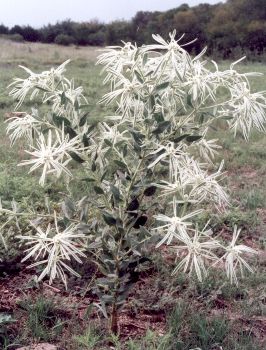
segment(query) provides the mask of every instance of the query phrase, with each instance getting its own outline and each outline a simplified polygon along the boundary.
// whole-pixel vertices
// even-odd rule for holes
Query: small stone
[[[16,350],[57,350],[57,347],[54,345],[46,343],[40,343],[38,344],[32,345],[23,347]]]

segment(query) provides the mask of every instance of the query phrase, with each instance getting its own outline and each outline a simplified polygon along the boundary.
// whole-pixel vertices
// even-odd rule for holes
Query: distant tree
[[[97,46],[103,46],[105,44],[106,40],[106,33],[103,31],[99,31],[94,33],[89,34],[88,39],[88,45]]]
[[[154,16],[153,12],[144,11],[140,11],[133,17],[132,22],[132,28],[134,35],[134,42],[135,40],[138,44],[142,44],[148,41],[150,35],[148,34],[147,29],[149,22],[153,20]]]
[[[197,17],[192,9],[187,9],[184,11],[178,11],[176,15],[174,17],[173,23],[174,27],[179,35],[185,34],[184,42],[192,41],[193,40],[199,37],[200,35],[201,30],[199,21]],[[199,41],[190,46],[198,53],[201,49],[201,45]],[[189,50],[189,47],[186,48]]]
[[[127,21],[116,21],[112,22],[106,26],[106,41],[107,45],[120,44],[122,39],[124,42],[130,41],[134,41],[135,38],[132,34],[132,23]]]
[[[8,34],[9,32],[9,28],[3,24],[0,24],[0,34]]]
[[[12,34],[18,34],[22,35],[23,30],[21,26],[17,25],[16,25],[11,28],[9,33]]]
[[[60,34],[63,34],[68,35],[74,37],[76,23],[70,20],[64,20],[66,21],[58,22],[54,25],[48,24],[50,25],[45,26],[40,29],[41,39],[41,41],[48,43],[50,43],[54,42],[56,37]]]
[[[56,27],[55,25],[48,24],[48,25],[43,27],[40,29],[41,41],[45,43],[53,43],[57,35],[61,34],[60,33]]]
[[[25,41],[34,42],[40,41],[41,36],[39,31],[35,29],[30,26],[24,26],[26,27],[22,27],[21,30],[20,34],[22,35]]]
[[[66,34],[61,34],[57,35],[55,39],[55,43],[59,45],[68,46],[75,43],[75,39],[71,36]]]
[[[73,35],[78,45],[103,45],[105,41],[105,25],[97,20],[93,20],[89,22],[79,23],[81,24],[77,23],[76,24],[74,28],[74,33]]]
[[[263,53],[263,52],[266,48],[266,22],[261,20],[256,20],[252,21],[247,25],[245,39],[250,50],[255,52],[259,54]]]

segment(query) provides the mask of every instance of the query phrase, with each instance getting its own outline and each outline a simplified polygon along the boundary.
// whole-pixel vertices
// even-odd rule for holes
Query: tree
[[[0,34],[8,34],[9,32],[9,28],[2,24],[0,26]]]
[[[119,44],[121,43],[121,40],[126,41],[132,41],[132,24],[127,21],[123,21],[119,20],[121,21],[114,21],[107,25],[106,28],[106,44],[110,45]]]

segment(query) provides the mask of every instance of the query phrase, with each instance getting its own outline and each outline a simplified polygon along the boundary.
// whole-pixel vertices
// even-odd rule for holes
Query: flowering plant
[[[10,94],[17,100],[19,108],[28,95],[32,99],[41,94],[43,104],[49,102],[50,110],[47,114],[36,110],[25,113],[25,117],[8,120],[7,130],[12,143],[24,136],[28,139],[30,159],[23,161],[20,165],[31,165],[30,172],[41,169],[40,184],[43,185],[48,177],[63,177],[66,182],[76,173],[71,170],[72,161],[77,161],[88,175],[84,180],[90,183],[94,193],[85,194],[75,203],[69,197],[62,203],[62,213],[53,214],[27,213],[1,208],[1,212],[7,215],[9,222],[25,216],[30,219],[31,232],[19,237],[27,243],[27,254],[24,260],[34,259],[32,266],[40,265],[44,267],[39,279],[49,276],[51,282],[58,276],[67,284],[66,273],[78,274],[69,266],[70,260],[82,261],[91,253],[103,276],[96,281],[95,291],[99,297],[103,313],[111,315],[111,330],[117,332],[117,313],[136,277],[134,273],[139,265],[148,260],[149,249],[153,246],[159,249],[163,244],[176,254],[176,265],[173,274],[181,270],[197,277],[201,281],[207,275],[209,267],[218,263],[222,264],[230,281],[238,283],[236,269],[253,271],[243,256],[247,253],[254,254],[254,250],[236,242],[241,230],[235,228],[232,241],[228,247],[214,236],[208,223],[202,228],[197,223],[198,216],[210,205],[217,210],[222,210],[229,204],[229,197],[220,183],[223,177],[223,163],[215,166],[215,156],[221,147],[218,139],[208,140],[209,129],[218,120],[223,120],[234,133],[241,131],[247,141],[252,127],[264,132],[266,100],[265,92],[251,94],[248,76],[258,76],[258,73],[238,73],[235,67],[239,61],[232,64],[228,70],[220,71],[217,64],[212,61],[213,69],[208,69],[207,61],[203,59],[206,49],[195,57],[191,57],[172,33],[168,42],[158,35],[154,35],[155,44],[138,47],[130,43],[124,43],[122,47],[107,47],[99,57],[98,64],[103,65],[104,83],[110,85],[110,92],[104,95],[100,102],[117,107],[115,115],[105,117],[104,121],[92,124],[84,108],[86,101],[81,87],[76,88],[64,75],[67,62],[56,69],[37,74],[24,67],[29,78],[14,80]]]

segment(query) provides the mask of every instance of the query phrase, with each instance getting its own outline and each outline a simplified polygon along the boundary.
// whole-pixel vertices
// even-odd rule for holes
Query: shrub
[[[58,35],[57,35],[54,41],[56,44],[66,46],[70,46],[68,45],[74,44],[75,41],[73,37],[65,34],[60,34]]]
[[[8,35],[8,38],[11,40],[15,42],[23,42],[24,40],[23,36],[20,34],[10,34],[12,35]]]
[[[201,225],[197,222],[199,215],[205,211],[206,203],[222,212],[230,199],[220,184],[223,163],[214,166],[215,156],[220,149],[219,140],[208,140],[208,130],[219,118],[236,134],[240,129],[247,141],[252,127],[264,131],[266,98],[263,92],[251,93],[248,79],[249,74],[239,74],[235,68],[238,61],[222,72],[214,61],[214,71],[208,70],[202,57],[206,50],[192,59],[172,33],[168,42],[160,36],[154,35],[155,44],[138,47],[128,42],[121,47],[111,47],[106,49],[99,58],[98,63],[104,66],[105,77],[104,82],[110,84],[110,91],[100,101],[110,107],[118,106],[115,114],[96,124],[91,122],[83,108],[88,107],[82,87],[77,87],[63,75],[68,61],[54,69],[37,74],[24,67],[29,77],[25,79],[15,79],[10,94],[18,101],[17,108],[21,106],[27,95],[33,98],[39,94],[44,104],[49,102],[50,113],[27,112],[21,117],[15,117],[9,121],[7,130],[13,144],[21,137],[25,137],[31,147],[26,151],[32,158],[22,161],[21,166],[31,166],[30,172],[41,170],[39,184],[44,185],[48,177],[60,177],[65,181],[67,190],[70,179],[77,184],[82,180],[92,185],[90,193],[82,193],[78,201],[73,200],[70,193],[52,215],[53,208],[48,207],[47,212],[23,212],[14,201],[11,209],[1,208],[2,214],[6,216],[9,226],[13,221],[19,228],[19,219],[28,220],[29,229],[27,234],[18,236],[26,243],[28,248],[24,261],[34,259],[31,267],[38,266],[43,268],[38,280],[48,276],[51,284],[57,276],[67,285],[67,273],[78,274],[70,265],[71,259],[79,262],[92,256],[102,275],[96,281],[94,290],[101,302],[97,305],[106,317],[110,316],[110,326],[113,333],[118,331],[118,310],[124,304],[131,287],[137,279],[139,265],[150,261],[149,251],[164,245],[177,256],[177,263],[173,273],[183,272],[202,281],[209,271],[209,267],[218,263],[223,266],[231,283],[237,283],[237,268],[253,271],[244,259],[245,255],[256,251],[237,242],[241,231],[235,225],[229,247],[219,240],[212,232],[208,222]],[[86,174],[85,178],[75,177],[71,166],[73,160],[80,165]],[[219,95],[224,88],[228,94]]]

